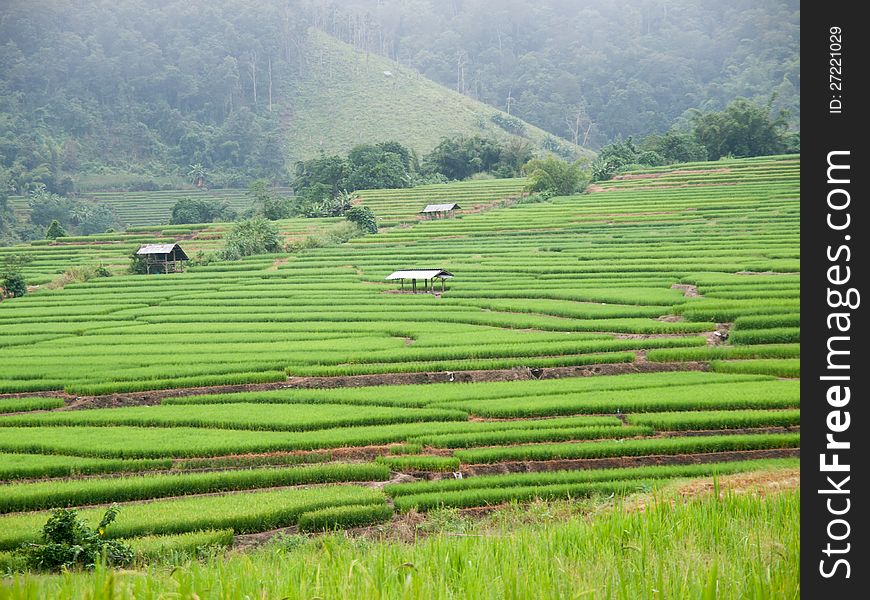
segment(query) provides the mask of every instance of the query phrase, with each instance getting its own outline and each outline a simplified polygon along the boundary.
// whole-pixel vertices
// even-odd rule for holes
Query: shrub
[[[20,271],[16,270],[8,270],[0,274],[0,290],[3,296],[13,297],[19,297],[25,295],[27,290],[27,286],[26,281]]]
[[[67,232],[61,225],[57,219],[54,219],[46,230],[45,239],[55,239],[59,237],[67,237]]]
[[[568,195],[581,190],[585,176],[578,163],[570,163],[551,157],[541,159],[534,159],[525,164],[523,171],[531,179],[527,189],[532,192],[550,192],[556,195]]]
[[[378,233],[378,228],[374,212],[369,207],[363,206],[354,206],[345,212],[345,218],[350,222],[355,224],[363,230],[369,233]]]
[[[28,543],[22,546],[21,552],[30,568],[40,570],[60,570],[75,566],[93,568],[103,557],[107,564],[118,566],[129,564],[134,559],[133,551],[126,545],[118,541],[104,539],[106,528],[117,518],[118,508],[114,505],[107,509],[95,531],[78,517],[76,509],[55,509],[42,530],[41,543]]]
[[[237,260],[243,257],[258,254],[281,252],[280,234],[276,225],[264,218],[258,217],[235,223],[226,236],[226,243],[222,258],[226,260]]]

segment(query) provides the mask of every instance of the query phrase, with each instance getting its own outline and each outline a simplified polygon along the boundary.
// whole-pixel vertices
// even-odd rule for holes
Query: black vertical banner
[[[864,3],[820,2],[803,4],[801,43],[803,85],[801,106],[802,350],[802,447],[801,530],[802,590],[806,598],[866,598],[870,592],[870,567],[867,550],[870,540],[863,515],[869,509],[867,487],[870,437],[867,348],[869,341],[866,327],[868,258],[867,182],[870,176],[864,115],[870,110],[867,77],[869,31],[859,12]]]

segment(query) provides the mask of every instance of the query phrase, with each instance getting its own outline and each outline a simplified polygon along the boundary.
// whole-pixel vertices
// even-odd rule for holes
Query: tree
[[[695,112],[691,119],[694,135],[698,143],[706,147],[709,160],[717,160],[724,156],[746,157],[776,154],[784,152],[788,148],[787,131],[787,114],[781,111],[776,116],[772,115],[772,99],[767,106],[761,106],[743,98],[736,98],[723,111],[705,113]]]
[[[248,193],[253,199],[253,203],[261,215],[271,221],[292,217],[293,207],[289,199],[277,196],[270,191],[268,181],[260,179],[254,182],[249,186]]]
[[[498,141],[478,136],[456,136],[449,138],[444,138],[429,154],[424,157],[424,164],[431,171],[443,174],[449,179],[458,180],[464,179],[476,173],[491,171],[497,164],[501,158],[502,148]]]
[[[105,539],[106,529],[116,518],[119,510],[113,505],[106,510],[96,529],[92,529],[84,520],[79,518],[76,509],[55,509],[42,529],[40,543],[27,543],[20,550],[30,568],[36,570],[59,570],[74,567],[94,568],[104,557],[107,564],[113,566],[123,566],[133,562],[134,554],[130,547],[119,541]]]
[[[553,157],[548,157],[541,159],[533,159],[524,166],[524,173],[531,180],[527,187],[530,192],[548,193],[552,195],[568,195],[580,191],[586,178],[585,174],[577,163],[568,163]]]
[[[67,233],[61,225],[58,220],[54,219],[51,223],[47,229],[45,234],[45,238],[54,240],[60,237],[66,237]]]
[[[365,206],[354,206],[345,212],[345,218],[358,226],[364,231],[371,233],[377,233],[378,229],[375,213],[370,208]]]
[[[117,219],[111,208],[105,204],[96,202],[74,202],[71,218],[71,223],[75,226],[76,232],[80,235],[88,235],[105,232],[116,224]]]
[[[22,296],[27,293],[27,286],[26,281],[22,273],[16,269],[7,269],[0,273],[0,295],[13,298]]]
[[[699,143],[692,133],[672,130],[664,135],[650,135],[641,142],[641,148],[657,153],[664,160],[665,164],[688,162],[703,161],[707,159],[707,149]],[[639,159],[640,164],[650,164],[643,162]]]
[[[74,205],[73,201],[48,191],[44,185],[40,184],[34,187],[29,194],[28,203],[30,210],[29,220],[35,225],[47,228],[53,221],[57,221],[61,224],[67,224],[71,222]]]
[[[337,194],[339,190],[347,187],[346,180],[348,165],[345,159],[336,155],[329,156],[321,155],[320,157],[296,163],[294,179],[292,185],[296,193],[303,192],[315,186],[326,186],[329,195]]]
[[[0,298],[5,297],[9,297],[13,298],[22,296],[27,293],[27,286],[26,281],[21,269],[24,264],[26,264],[32,260],[29,256],[14,255],[4,259],[0,266]]]
[[[205,187],[207,173],[205,167],[200,163],[196,163],[189,166],[189,169],[187,175],[191,181],[197,188],[201,188]]]
[[[386,142],[377,144],[364,144],[355,146],[349,153],[347,159],[348,166],[346,179],[347,189],[352,190],[387,188],[400,188],[409,187],[411,178],[410,167],[410,151],[397,142]]]
[[[221,257],[225,260],[237,260],[243,257],[258,254],[281,252],[282,248],[281,239],[277,226],[265,218],[257,217],[235,223],[226,236],[226,243]]]

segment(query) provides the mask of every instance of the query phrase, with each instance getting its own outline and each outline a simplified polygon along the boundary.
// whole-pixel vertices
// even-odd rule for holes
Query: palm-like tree
[[[188,176],[196,187],[201,188],[205,186],[206,177],[207,173],[204,167],[200,162],[189,166]]]

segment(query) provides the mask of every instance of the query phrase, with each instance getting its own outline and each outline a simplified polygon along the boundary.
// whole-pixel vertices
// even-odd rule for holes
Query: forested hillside
[[[620,136],[641,136],[665,131],[689,109],[719,110],[740,95],[763,104],[775,93],[774,109],[788,108],[797,127],[800,110],[799,5],[798,0],[738,0],[730,3],[711,0],[541,0],[530,4],[521,0],[478,1],[468,0],[349,0],[338,3],[309,2],[313,21],[331,34],[419,69],[426,76],[510,113],[550,132],[596,148]]]
[[[355,0],[338,3],[315,0],[93,0],[13,0],[5,2],[0,18],[0,178],[9,193],[23,193],[42,182],[52,192],[159,185],[177,187],[195,163],[207,168],[211,185],[245,185],[257,177],[287,182],[292,160],[347,150],[352,144],[391,138],[421,152],[431,150],[441,135],[521,136],[563,155],[579,156],[577,145],[597,148],[616,138],[666,131],[690,109],[720,109],[738,95],[765,103],[776,93],[772,109],[789,108],[796,128],[799,104],[798,2],[727,3],[650,0],[608,3],[549,0],[532,5],[513,0],[494,2],[411,0]],[[356,54],[326,35],[324,31],[356,47]]]

